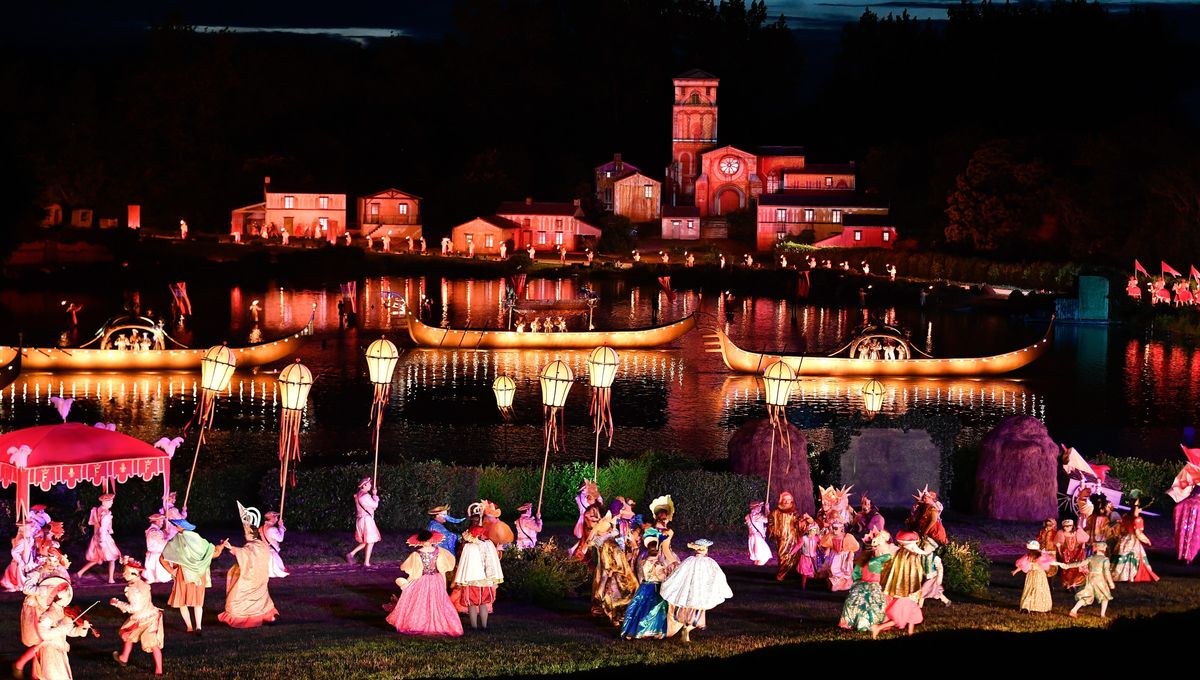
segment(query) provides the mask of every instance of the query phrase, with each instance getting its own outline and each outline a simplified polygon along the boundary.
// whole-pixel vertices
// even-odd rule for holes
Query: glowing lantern
[[[560,360],[555,360],[543,368],[539,376],[545,417],[544,434],[545,451],[541,484],[539,492],[538,513],[540,514],[548,465],[548,457],[552,443],[555,451],[559,450],[559,439],[561,431],[558,422],[562,417],[562,410],[574,379],[573,373],[567,364]],[[565,435],[563,444],[565,447]]]
[[[495,379],[492,389],[495,395],[496,403],[498,408],[502,414],[506,414],[510,413],[514,400],[516,388],[515,382],[509,376],[500,376]]]
[[[592,416],[595,436],[594,465],[594,479],[598,479],[598,453],[599,439],[602,432],[607,429],[608,433],[608,446],[612,444],[613,426],[611,410],[611,388],[615,378],[618,366],[618,355],[612,347],[602,346],[594,349],[590,354],[587,361],[589,376],[589,383],[592,393],[590,412]]]
[[[796,372],[788,364],[780,359],[766,368],[763,377],[769,422],[772,428],[772,434],[769,458],[766,502],[769,507],[770,489],[773,473],[774,445],[777,436],[782,438],[787,454],[787,466],[784,473],[790,470],[791,454],[791,440],[786,417],[786,408],[792,392],[794,384],[798,380]]]
[[[300,461],[299,432],[302,412],[307,402],[313,379],[312,372],[297,359],[296,363],[288,366],[281,371],[277,379],[277,384],[280,392],[282,409],[279,454],[281,465],[281,501],[279,514],[282,520],[289,468],[292,460]],[[295,475],[292,469],[291,482],[295,486]]]
[[[297,362],[286,367],[281,371],[277,379],[283,409],[299,411],[305,408],[313,381],[313,377],[310,370],[297,360]]]
[[[394,343],[382,337],[369,344],[365,354],[370,379],[374,386],[374,390],[371,411],[371,420],[374,427],[374,464],[372,482],[377,484],[378,464],[378,454],[380,430],[383,415],[390,397],[390,390],[393,374],[399,359],[399,353]]]
[[[864,407],[868,414],[873,415],[879,413],[882,409],[885,392],[885,388],[881,383],[876,380],[872,379],[862,387],[861,392],[863,397]]]
[[[224,345],[219,345],[208,348],[201,360],[201,393],[193,419],[198,421],[200,428],[193,464],[190,471],[183,507],[187,507],[191,487],[198,461],[198,454],[204,439],[204,431],[210,427],[215,413],[216,395],[228,389],[232,375],[236,367],[236,358],[231,349]]]

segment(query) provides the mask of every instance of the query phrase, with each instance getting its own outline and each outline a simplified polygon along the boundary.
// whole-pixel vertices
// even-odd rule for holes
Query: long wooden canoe
[[[436,328],[424,324],[412,314],[408,318],[409,334],[415,344],[420,347],[452,348],[457,349],[589,349],[604,345],[616,348],[639,348],[656,347],[673,342],[694,328],[696,322],[693,314],[670,324],[642,329],[608,331],[524,332],[501,330],[480,330]]]
[[[855,358],[763,353],[746,350],[736,346],[720,328],[705,337],[712,345],[705,351],[721,353],[727,367],[733,371],[758,374],[777,361],[783,361],[799,375],[854,376],[972,376],[1008,373],[1028,365],[1043,355],[1049,347],[1053,324],[1053,318],[1044,336],[1037,343],[1003,354],[972,358],[913,358],[898,360],[880,360]]]
[[[140,351],[116,349],[52,348],[20,347],[22,369],[28,371],[126,371],[199,370],[203,356],[207,349],[155,349]],[[303,341],[303,336],[298,332],[282,338],[242,347],[232,347],[239,367],[264,365],[282,360],[298,351]],[[0,365],[13,359],[19,349],[9,346],[0,346]]]

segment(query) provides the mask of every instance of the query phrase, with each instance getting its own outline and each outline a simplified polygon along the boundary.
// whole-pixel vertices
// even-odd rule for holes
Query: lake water
[[[298,355],[316,376],[304,422],[302,444],[306,460],[368,460],[370,387],[362,350],[383,334],[403,349],[382,431],[381,459],[436,459],[474,463],[517,463],[540,460],[542,413],[537,373],[550,359],[564,358],[578,376],[567,405],[567,449],[557,459],[591,460],[593,447],[584,364],[587,352],[432,350],[412,348],[403,318],[380,304],[382,291],[395,291],[417,301],[423,293],[434,301],[432,324],[496,328],[502,323],[503,282],[390,277],[358,281],[355,300],[360,327],[339,329],[337,283],[323,288],[191,286],[194,317],[175,335],[196,348],[216,343],[244,344],[254,330],[247,307],[257,298],[264,311],[257,332],[267,339],[299,328],[313,315],[315,328]],[[1132,336],[1121,328],[1057,326],[1049,355],[1010,376],[975,379],[886,379],[885,413],[916,409],[957,415],[968,425],[983,429],[1014,413],[1043,418],[1056,440],[1075,446],[1088,457],[1100,451],[1156,459],[1175,459],[1186,428],[1197,422],[1200,356],[1195,350]],[[602,456],[633,456],[647,449],[668,450],[708,460],[724,458],[730,433],[749,419],[765,417],[759,379],[727,371],[718,354],[706,352],[702,330],[697,329],[670,348],[620,352],[620,370],[612,393],[617,435]],[[199,375],[194,373],[25,373],[2,392],[0,430],[59,421],[48,397],[58,395],[76,398],[72,420],[115,422],[120,430],[149,441],[178,434],[194,411]],[[595,324],[601,329],[650,326],[655,297],[666,321],[700,310],[707,313],[705,324],[721,322],[734,340],[748,349],[796,349],[802,336],[809,352],[832,351],[863,318],[863,310],[795,305],[767,298],[740,298],[731,303],[731,322],[720,296],[681,291],[673,301],[657,289],[610,281],[603,286]],[[1044,324],[996,315],[899,308],[874,311],[910,329],[917,345],[937,356],[977,356],[1030,345],[1045,332]],[[280,411],[272,366],[260,371],[239,371],[219,404],[210,449],[216,459],[275,459]],[[122,307],[122,293],[82,289],[71,294],[0,292],[4,323],[24,326],[26,344],[56,344],[65,327],[64,298],[84,305],[77,342],[86,340],[109,313]],[[819,428],[861,408],[862,379],[806,378],[793,396],[788,417],[801,428]],[[496,410],[490,384],[502,373],[517,381],[514,421],[505,425]],[[532,280],[529,297],[571,299],[578,295],[574,281]],[[170,299],[165,288],[141,291],[142,309],[167,310]]]

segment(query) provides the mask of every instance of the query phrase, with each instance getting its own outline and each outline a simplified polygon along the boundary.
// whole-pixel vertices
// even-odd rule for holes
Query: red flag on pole
[[[1190,265],[1190,276],[1200,282],[1200,271],[1197,270],[1194,265]]]
[[[1140,273],[1148,277],[1150,277],[1148,272],[1140,263],[1136,258],[1135,260],[1134,266],[1135,274],[1140,272]]]
[[[1174,276],[1182,276],[1179,272],[1171,267],[1163,260],[1161,263],[1161,270],[1164,275],[1168,273]]]
[[[671,277],[667,276],[662,276],[657,278],[660,286],[666,293],[670,301],[674,301],[676,297],[676,293],[671,288]]]

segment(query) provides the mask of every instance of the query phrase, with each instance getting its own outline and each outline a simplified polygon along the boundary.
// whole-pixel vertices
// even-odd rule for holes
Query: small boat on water
[[[189,348],[170,337],[159,322],[140,316],[121,316],[108,320],[92,340],[77,348],[59,347],[24,347],[0,346],[0,365],[16,361],[18,366],[27,371],[120,371],[197,370],[207,349]],[[298,331],[276,339],[232,348],[239,366],[259,366],[282,360],[295,353],[302,344],[302,333]]]
[[[721,353],[726,366],[733,371],[758,374],[777,361],[783,361],[799,375],[882,377],[887,376],[972,376],[1008,373],[1028,365],[1044,354],[1049,346],[1053,323],[1053,317],[1042,339],[1034,344],[1002,354],[969,358],[935,358],[925,354],[913,345],[902,330],[885,324],[868,325],[842,348],[828,356],[756,352],[737,347],[719,327],[705,337],[710,344],[706,351]]]
[[[506,330],[480,330],[441,328],[426,325],[413,315],[408,315],[409,336],[418,347],[428,347],[462,349],[589,349],[604,345],[615,348],[646,348],[662,346],[673,342],[694,328],[696,322],[693,314],[672,323],[643,329],[600,331],[521,332]]]

